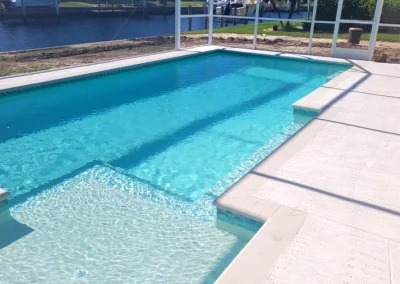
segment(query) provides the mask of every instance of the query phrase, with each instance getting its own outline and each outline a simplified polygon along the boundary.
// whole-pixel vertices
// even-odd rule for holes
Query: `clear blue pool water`
[[[1,212],[0,221],[5,231],[0,238],[0,261],[3,268],[0,282],[41,283],[85,282],[90,283],[190,283],[213,283],[257,230],[257,226],[234,226],[224,221],[218,221],[212,201],[257,163],[302,127],[307,120],[295,120],[291,104],[348,68],[348,66],[224,52],[217,52],[126,71],[27,90],[0,97],[0,186],[12,193],[8,211]],[[79,270],[86,270],[86,275],[78,279],[74,273]]]

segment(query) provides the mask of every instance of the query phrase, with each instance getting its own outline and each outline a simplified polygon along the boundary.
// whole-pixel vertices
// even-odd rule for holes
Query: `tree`
[[[274,10],[274,12],[278,14],[279,19],[281,19],[281,16],[279,10],[277,9],[275,0],[262,0],[261,4],[262,3],[266,3],[266,5],[269,1],[270,2]],[[281,21],[280,20],[281,26],[284,26],[283,22]],[[261,13],[261,10],[260,11]]]
[[[288,19],[291,19],[296,8],[298,1],[299,0],[290,0],[290,8],[289,12]],[[288,27],[290,23],[288,20],[286,24]]]
[[[288,17],[288,19],[291,19],[293,15],[294,11],[295,12],[298,1],[299,0],[289,0],[290,6]],[[263,3],[271,3],[272,6],[274,11],[278,16],[280,20],[281,18],[281,16],[279,11],[277,8],[275,0],[263,0],[262,4]],[[284,24],[281,20],[280,22],[280,23],[283,28]],[[289,20],[286,24],[286,26],[289,26]]]

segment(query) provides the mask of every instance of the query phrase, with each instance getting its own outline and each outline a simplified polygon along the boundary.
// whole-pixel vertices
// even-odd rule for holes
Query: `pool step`
[[[5,247],[11,244],[17,240],[25,236],[33,231],[33,229],[24,224],[20,223],[11,216],[8,204],[8,200],[10,193],[5,190],[0,188],[0,246],[0,250]]]
[[[99,166],[103,167],[116,172],[121,175],[125,176],[127,179],[131,179],[139,184],[142,184],[151,188],[156,191],[161,191],[165,192],[169,195],[174,196],[174,198],[179,199],[186,201],[190,201],[179,195],[175,195],[172,193],[164,191],[160,186],[154,184],[147,180],[138,177],[134,175],[129,173],[121,168],[115,167],[107,163],[97,160],[90,162],[81,167],[74,170],[64,175],[50,181],[36,188],[34,188],[22,194],[11,196],[11,200],[12,204],[24,202],[28,198],[36,195],[43,191],[53,187],[65,181],[85,172],[94,167]],[[7,192],[7,193],[9,197],[9,193]],[[0,195],[1,197],[1,190]]]
[[[172,210],[177,211],[182,214],[198,218],[205,221],[214,221],[216,216],[216,209],[212,204],[213,198],[206,196],[194,201],[183,196],[174,194],[168,191],[164,190],[159,186],[154,185],[149,181],[128,173],[123,169],[114,167],[106,163],[99,161],[94,161],[68,174],[54,180],[40,187],[15,197],[9,201],[11,207],[22,203],[40,194],[44,191],[51,190],[55,190],[65,183],[83,182],[87,179],[94,179],[97,183],[105,185],[107,187],[125,191],[136,196]]]
[[[5,190],[0,188],[0,202],[2,202],[8,199],[10,195],[10,193],[9,192]]]
[[[198,199],[194,200],[170,192],[148,181],[127,172],[123,169],[115,167],[100,161],[94,161],[68,174],[54,180],[46,184],[27,193],[17,196],[10,200],[9,205],[12,207],[23,203],[41,194],[45,191],[56,191],[60,189],[66,190],[77,183],[84,182],[89,179],[99,184],[99,186],[103,185],[107,188],[112,188],[123,191],[161,206],[188,216],[196,218],[206,222],[215,222],[218,218],[222,230],[226,230],[226,228],[234,226],[240,226],[245,230],[253,233],[259,229],[259,224],[255,224],[247,221],[242,218],[234,218],[225,214],[217,213],[216,207],[212,204],[216,196],[210,193],[204,195]],[[5,195],[10,196],[7,192]]]
[[[0,188],[0,215],[3,211],[4,213],[5,208],[7,208],[7,201],[10,195],[10,193],[9,192],[5,190]]]
[[[283,213],[276,212],[262,227],[257,233],[217,280],[216,283],[220,284],[263,283],[267,277],[280,255],[288,248],[290,244],[302,227],[308,214],[296,210],[296,213],[290,213],[293,209]]]
[[[124,169],[114,167],[107,164],[103,163],[89,170],[96,171],[102,182],[109,186],[113,186],[130,193],[142,199],[145,199],[156,204],[177,212],[181,214],[195,218],[207,222],[216,222],[216,226],[223,231],[227,231],[244,239],[250,239],[258,230],[262,225],[262,223],[252,220],[237,216],[229,215],[219,212],[213,204],[215,196],[206,194],[199,199],[193,200],[177,195],[165,190],[158,186],[154,186],[151,182],[126,172]]]
[[[160,186],[155,184],[148,180],[143,178],[141,178],[133,174],[122,168],[110,165],[110,164],[102,162],[99,162],[99,165],[106,167],[113,171],[117,172],[122,175],[128,178],[130,178],[136,182],[144,185],[149,187],[154,190],[164,192],[162,193],[166,195],[176,199],[181,200],[185,202],[192,202],[192,199],[190,199],[182,195],[176,194],[172,192],[166,190]]]

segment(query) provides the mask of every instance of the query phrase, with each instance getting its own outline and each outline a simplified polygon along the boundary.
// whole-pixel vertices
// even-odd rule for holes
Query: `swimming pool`
[[[0,186],[12,193],[8,211],[3,211],[0,220],[5,233],[0,239],[0,262],[3,268],[0,281],[25,283],[42,282],[49,283],[75,281],[93,283],[121,282],[138,283],[213,283],[261,225],[247,222],[234,226],[227,219],[219,220],[211,202],[257,163],[302,127],[306,121],[296,121],[290,105],[349,67],[342,65],[294,60],[220,51],[139,68],[12,93],[0,98]]]

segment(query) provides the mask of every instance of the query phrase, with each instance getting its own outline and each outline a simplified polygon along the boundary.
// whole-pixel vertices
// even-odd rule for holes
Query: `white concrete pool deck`
[[[319,111],[320,115],[241,179],[216,200],[215,204],[225,210],[229,210],[266,223],[219,278],[217,283],[400,283],[400,166],[400,65],[394,65],[351,60],[353,67],[296,103],[294,107]],[[177,51],[54,71],[0,79],[0,91],[13,90],[29,85],[33,85],[122,68],[214,50],[220,47],[211,46],[194,48],[184,51]],[[226,48],[230,50],[301,58],[309,60],[347,61],[337,59]]]

